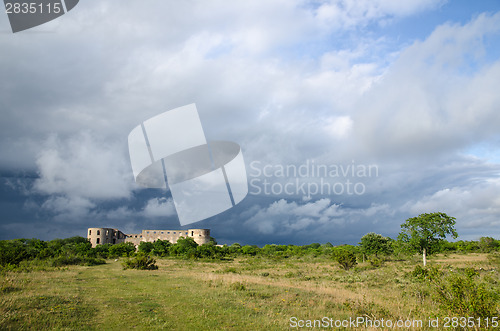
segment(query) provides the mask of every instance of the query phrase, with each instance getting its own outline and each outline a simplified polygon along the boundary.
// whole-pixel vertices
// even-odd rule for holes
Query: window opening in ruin
[[[91,230],[89,230],[89,235],[91,235]]]
[[[100,242],[100,238],[97,238],[96,240],[96,244],[99,244]],[[99,231],[98,230],[98,232],[99,232]]]
[[[100,230],[97,230],[97,235],[100,235]]]
[[[113,244],[116,244],[116,239],[113,239]]]
[[[109,234],[109,230],[106,230],[106,236],[110,235]]]
[[[194,236],[194,231],[191,231],[191,236]]]

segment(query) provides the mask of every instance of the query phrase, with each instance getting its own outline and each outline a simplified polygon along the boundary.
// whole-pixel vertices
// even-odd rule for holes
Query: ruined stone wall
[[[158,240],[167,240],[172,243],[176,243],[180,237],[192,237],[198,245],[207,244],[210,240],[210,230],[208,229],[169,230],[142,230],[142,232],[138,234],[125,234],[117,229],[107,228],[88,228],[87,237],[92,244],[92,248],[99,244],[104,244],[108,243],[112,244],[116,244],[124,242],[131,242],[137,247],[142,241],[151,242]]]
[[[125,242],[126,236],[125,234],[117,229],[109,228],[88,228],[87,239],[91,242],[92,247],[96,247],[96,245],[101,244],[116,244],[120,243]]]
[[[198,245],[201,245],[210,242],[210,229],[189,229],[187,230],[142,230],[142,232],[138,234],[128,234],[124,242],[132,242],[135,246],[139,245],[141,241],[152,242],[159,240],[167,240],[172,243],[176,243],[180,237],[189,237],[193,238]]]

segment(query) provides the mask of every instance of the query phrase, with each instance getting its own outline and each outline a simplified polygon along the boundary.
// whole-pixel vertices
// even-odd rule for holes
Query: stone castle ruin
[[[149,242],[153,242],[157,240],[167,240],[172,243],[176,243],[180,237],[191,237],[199,245],[209,243],[210,239],[210,230],[208,229],[169,230],[142,230],[142,232],[138,234],[125,234],[120,230],[112,228],[88,228],[87,238],[91,243],[93,248],[100,244],[117,244],[127,242],[132,242],[137,247],[142,241]]]

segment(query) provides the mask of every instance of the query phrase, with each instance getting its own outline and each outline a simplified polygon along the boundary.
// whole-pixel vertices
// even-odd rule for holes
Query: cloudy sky
[[[85,236],[87,227],[116,227],[129,234],[145,229],[180,229],[174,204],[168,190],[140,188],[133,180],[126,137],[138,123],[170,109],[196,102],[207,140],[228,140],[240,144],[247,168],[250,194],[235,207],[223,213],[183,228],[209,228],[219,243],[264,244],[357,243],[362,235],[372,231],[396,238],[403,221],[420,213],[440,211],[456,217],[459,239],[470,240],[485,236],[500,237],[500,3],[496,1],[437,0],[225,1],[180,1],[84,0],[64,16],[39,27],[13,34],[6,14],[0,16],[0,239],[35,237],[46,240],[77,235]]]

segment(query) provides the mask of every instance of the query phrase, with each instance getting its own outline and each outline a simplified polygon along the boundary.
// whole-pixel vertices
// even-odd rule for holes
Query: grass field
[[[424,286],[407,275],[420,260],[386,262],[382,267],[374,268],[368,263],[361,263],[354,269],[347,271],[341,269],[333,261],[323,257],[314,258],[310,257],[281,259],[252,257],[213,262],[171,259],[157,260],[159,271],[122,270],[121,261],[110,260],[104,265],[88,267],[74,266],[58,269],[27,272],[8,272],[0,275],[0,329],[73,330],[92,330],[96,329],[113,330],[135,329],[142,330],[274,330],[293,329],[298,320],[320,320],[325,317],[340,321],[358,317],[374,320],[409,321],[422,321],[422,326],[414,329],[433,329],[427,326],[429,318],[449,316],[449,312],[441,309]],[[488,258],[487,254],[434,256],[429,263],[444,270],[472,267],[479,272],[479,277],[492,287],[497,287],[500,281],[497,261]]]

